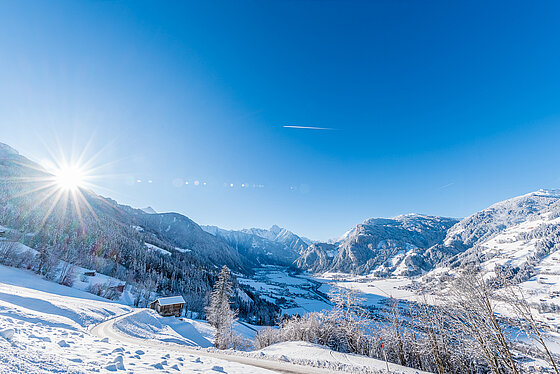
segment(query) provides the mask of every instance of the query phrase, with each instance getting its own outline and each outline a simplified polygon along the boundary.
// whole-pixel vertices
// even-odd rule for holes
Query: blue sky
[[[77,154],[89,143],[87,157],[95,156],[97,192],[136,207],[151,205],[158,211],[178,211],[203,224],[213,224],[228,228],[282,226],[317,240],[335,237],[368,217],[397,215],[411,212],[464,217],[497,201],[542,188],[560,186],[560,34],[560,2],[343,1],[279,1],[167,2],[113,1],[0,1],[0,139],[36,161],[51,157],[48,149]],[[282,126],[315,126],[334,130],[293,129]]]

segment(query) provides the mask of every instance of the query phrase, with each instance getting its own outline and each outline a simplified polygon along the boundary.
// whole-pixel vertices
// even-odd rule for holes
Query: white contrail
[[[450,187],[456,183],[452,182],[450,183],[449,183],[445,185],[439,187],[438,190],[446,189],[446,188]]]
[[[317,130],[335,130],[332,128],[315,127],[309,126],[301,126],[285,125],[284,128],[302,129]]]

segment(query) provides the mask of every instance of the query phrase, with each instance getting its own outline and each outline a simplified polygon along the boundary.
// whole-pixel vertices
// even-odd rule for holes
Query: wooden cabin
[[[156,310],[160,315],[165,316],[173,316],[180,317],[184,306],[185,302],[182,296],[174,296],[168,297],[159,298],[154,301],[150,304],[150,309]]]
[[[121,285],[111,286],[110,285],[109,290],[122,294],[123,293],[125,288],[125,284],[119,284]]]

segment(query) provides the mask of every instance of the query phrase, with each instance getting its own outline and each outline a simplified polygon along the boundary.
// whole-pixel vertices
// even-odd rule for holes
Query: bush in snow
[[[440,374],[448,373],[453,374],[474,373],[516,374],[521,372],[520,363],[512,351],[513,343],[495,313],[494,291],[481,275],[467,273],[458,277],[453,283],[445,304],[430,302],[423,293],[421,302],[401,306],[394,300],[389,300],[389,308],[378,312],[379,321],[375,322],[358,306],[359,300],[354,292],[347,290],[336,290],[330,295],[335,308],[329,313],[308,313],[302,316],[293,316],[282,321],[278,329],[263,329],[256,335],[254,346],[258,349],[283,341],[305,341],[326,346],[337,351],[364,355],[410,367]],[[542,351],[546,354],[546,348],[535,327],[530,324],[530,314],[525,304],[517,300],[518,309],[522,310]],[[551,361],[551,355],[545,355]]]
[[[328,313],[308,313],[302,316],[293,316],[282,321],[279,329],[263,329],[257,335],[254,343],[256,347],[261,348],[283,341],[305,341],[326,346],[337,351],[370,355],[373,340],[367,333],[367,327],[368,321],[365,317],[365,311],[357,306],[359,299],[354,291],[339,288],[334,290],[330,295],[335,307]]]
[[[111,300],[118,300],[122,293],[118,291],[116,285],[111,282],[107,282],[105,283],[100,283],[92,284],[88,287],[87,291],[98,296]]]
[[[268,327],[261,330],[257,333],[253,344],[255,349],[259,350],[282,341],[277,329]]]

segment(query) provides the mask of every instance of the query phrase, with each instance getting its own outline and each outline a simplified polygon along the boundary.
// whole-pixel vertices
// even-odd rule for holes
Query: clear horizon
[[[94,191],[130,206],[182,213],[200,224],[232,229],[279,226],[318,241],[336,237],[368,218],[413,213],[462,218],[502,200],[544,188],[557,188],[560,184],[558,141],[560,137],[560,43],[557,24],[560,3],[547,1],[536,4],[507,2],[456,4],[440,1],[421,4],[414,2],[232,2],[220,1],[193,3],[171,2],[162,7],[153,2],[1,2],[0,65],[0,140],[36,162],[58,162],[63,156],[71,162],[88,162]]]

